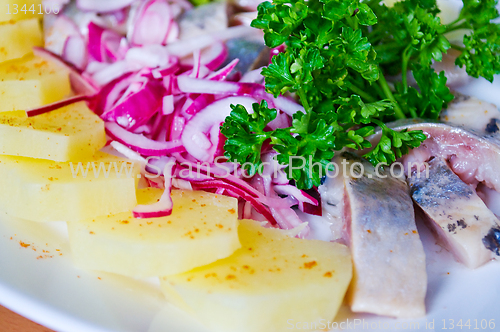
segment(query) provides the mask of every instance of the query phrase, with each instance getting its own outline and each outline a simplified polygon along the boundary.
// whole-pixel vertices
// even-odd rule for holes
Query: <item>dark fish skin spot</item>
[[[497,124],[499,120],[495,118],[492,118],[488,124],[486,126],[485,131],[488,133],[497,133],[499,130],[498,124]]]
[[[463,229],[464,229],[468,226],[467,225],[464,219],[461,219],[457,221],[457,225],[461,227]]]
[[[493,252],[498,256],[500,256],[500,228],[491,228],[487,234],[482,240],[483,243],[487,249]]]
[[[321,181],[320,184],[323,185],[325,183],[326,179],[326,175],[322,177],[320,181]]]
[[[449,232],[453,232],[455,231],[457,226],[454,224],[448,224],[448,230]]]
[[[474,215],[474,217],[478,222],[479,218],[477,215]]]
[[[447,218],[451,220],[453,219],[453,216],[452,215],[448,215]]]

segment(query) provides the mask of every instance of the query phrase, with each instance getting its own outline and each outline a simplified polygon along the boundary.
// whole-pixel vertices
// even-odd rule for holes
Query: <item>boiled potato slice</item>
[[[77,162],[57,162],[41,159],[6,156],[0,156],[0,188],[0,212],[19,218],[42,222],[49,221],[62,221],[85,220],[96,216],[127,211],[137,205],[135,187],[140,169],[139,165],[132,165],[130,161],[99,152],[93,157],[82,161],[79,166]],[[120,175],[115,169],[122,170]]]
[[[81,160],[92,157],[97,151],[105,145],[106,139],[103,121],[88,108],[84,102],[79,102],[54,111],[29,118],[22,111],[0,113],[0,154],[48,159],[58,161]]]
[[[41,106],[60,100],[71,93],[71,89],[69,79],[69,73],[63,68],[54,63],[38,57],[28,56],[22,59],[7,62],[0,65],[0,112],[24,110]]]
[[[40,7],[42,0],[0,0],[0,22],[16,21],[35,17],[40,19],[44,17],[43,16],[45,6]],[[46,11],[52,11],[52,7],[48,6]]]
[[[277,332],[286,331],[294,327],[296,323],[306,324],[325,322],[334,318],[343,299],[352,276],[352,265],[349,250],[345,245],[314,240],[304,240],[286,237],[280,230],[264,228],[254,221],[242,220],[239,227],[239,235],[242,247],[230,257],[179,275],[162,277],[161,284],[167,299],[197,316],[201,321],[214,331],[223,332]]]
[[[230,255],[240,247],[238,237],[237,202],[235,198],[198,191],[172,191],[174,207],[171,215],[167,217],[144,219],[134,219],[131,212],[116,214],[68,224],[70,243],[75,264],[81,268],[111,272],[134,277],[142,277],[174,274],[187,271],[199,266],[207,264]],[[138,190],[137,195],[140,204],[148,204],[158,201],[163,191],[159,189],[148,188]]]
[[[15,22],[11,21],[0,24],[0,62],[21,58],[31,53],[34,46],[43,46],[42,32],[39,20],[35,18]]]

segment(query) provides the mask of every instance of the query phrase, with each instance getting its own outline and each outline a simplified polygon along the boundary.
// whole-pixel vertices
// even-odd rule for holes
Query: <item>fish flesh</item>
[[[429,167],[428,176],[418,176],[415,170],[408,179],[411,194],[413,199],[425,213],[429,219],[430,226],[442,241],[452,252],[458,260],[470,268],[475,268],[484,264],[497,256],[498,248],[490,239],[491,235],[500,232],[500,228],[497,217],[491,212],[473,189],[452,172],[445,159],[440,158],[434,158],[428,162]]]
[[[490,205],[500,206],[500,173],[496,168],[500,163],[500,140],[497,134],[487,134],[474,130],[442,123],[426,122],[419,119],[397,121],[388,125],[394,129],[422,130],[428,138],[419,147],[412,150],[400,160],[410,181],[415,171],[425,169],[425,162],[429,162],[433,158],[446,161],[448,167],[458,178],[446,178],[449,182],[456,186],[456,190],[464,190],[468,188],[473,191],[473,196],[481,198]],[[415,200],[416,204],[422,208],[432,220],[435,229],[441,228],[443,221],[435,215],[433,209],[439,207],[446,216],[451,215],[461,235],[456,237],[454,231],[445,233],[441,231],[439,240],[444,240],[446,246],[466,265],[472,267],[480,266],[493,257],[498,258],[500,251],[500,229],[496,226],[497,220],[491,219],[494,215],[488,208],[486,204],[478,205],[478,201],[474,198],[472,218],[476,215],[486,219],[478,227],[482,230],[475,232],[475,227],[463,227],[456,222],[463,219],[466,225],[479,224],[478,220],[472,220],[469,210],[456,210],[457,206],[461,204],[458,196],[451,196],[456,202],[448,200],[437,200],[438,196],[446,197],[450,193],[442,186],[433,186],[433,181],[425,183],[428,195],[434,196],[434,205],[432,209],[423,201]],[[374,144],[377,139],[374,135],[371,140]],[[484,253],[484,247],[491,252]],[[484,228],[488,228],[487,235]],[[457,182],[464,181],[463,185]],[[476,191],[479,190],[479,196]]]
[[[421,317],[425,315],[425,306],[424,302],[427,285],[425,254],[416,226],[413,205],[406,182],[390,175],[387,169],[378,171],[383,178],[379,177],[370,163],[350,153],[345,152],[334,159],[338,172],[337,176],[328,177],[321,191],[323,195],[322,200],[325,205],[335,206],[342,211],[342,219],[345,242],[350,246],[353,260],[354,276],[347,296],[353,312],[364,312],[403,318]],[[339,194],[339,188],[343,188]]]
[[[500,121],[500,112],[496,105],[479,99],[475,97],[466,96],[461,94],[455,93],[455,99],[449,104],[447,108],[442,111],[440,117],[441,121],[452,125],[464,127],[464,128],[473,130],[484,135],[494,134],[495,135],[500,135],[499,127]]]

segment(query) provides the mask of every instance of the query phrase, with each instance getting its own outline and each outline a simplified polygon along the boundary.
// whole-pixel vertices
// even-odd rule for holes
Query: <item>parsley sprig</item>
[[[420,131],[407,131],[397,132],[386,126],[385,122],[408,117],[438,119],[440,111],[454,98],[447,87],[444,72],[436,73],[431,66],[433,61],[441,61],[443,53],[452,48],[462,51],[455,64],[465,67],[469,75],[493,80],[493,75],[500,73],[500,30],[497,24],[490,22],[499,16],[495,1],[463,0],[464,6],[457,20],[445,26],[436,15],[440,12],[435,0],[404,0],[389,8],[378,0],[276,0],[259,4],[257,18],[252,22],[252,26],[263,30],[265,42],[268,48],[286,44],[285,51],[274,56],[271,63],[262,70],[267,91],[275,96],[293,92],[305,108],[305,113],[299,112],[293,115],[292,127],[270,130],[266,124],[276,118],[277,111],[269,108],[266,102],[254,105],[251,113],[241,105],[236,105],[222,127],[222,133],[228,138],[225,144],[225,156],[242,164],[260,165],[260,152],[266,141],[279,153],[278,161],[289,168],[302,161],[292,157],[303,157],[306,163],[304,169],[293,169],[291,176],[298,188],[310,188],[319,184],[335,151],[347,148],[360,150],[372,147],[367,137],[373,134],[375,125],[382,129],[382,139],[365,157],[374,164],[383,163],[389,164],[419,145],[427,137]],[[453,45],[446,37],[447,33],[459,29],[468,29],[461,45]],[[401,74],[401,81],[389,82],[387,78]],[[409,85],[408,73],[412,75],[417,85]],[[308,173],[314,163],[313,174]]]

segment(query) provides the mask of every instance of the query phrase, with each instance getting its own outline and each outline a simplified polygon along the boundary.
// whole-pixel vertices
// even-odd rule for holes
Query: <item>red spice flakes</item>
[[[327,272],[322,276],[330,278],[332,277],[332,272],[329,271]]]
[[[101,277],[98,277],[99,280],[102,280]]]
[[[414,233],[412,234],[417,234],[417,231],[415,230],[411,231]]]
[[[130,222],[127,220],[122,220],[121,223],[123,224],[127,224]]]
[[[226,278],[226,280],[231,280],[236,279],[236,276],[234,275],[227,275]]]
[[[371,234],[371,230],[367,230],[367,232]]]
[[[206,204],[202,204],[199,206],[204,207],[206,206]]]
[[[32,246],[29,244],[27,244],[21,241],[19,243],[21,247],[26,248]]]
[[[316,261],[310,261],[312,262],[308,262],[304,263],[304,268],[309,269],[311,269],[318,264],[317,263]]]
[[[89,234],[93,235],[96,234],[92,231],[90,231]]]
[[[233,208],[231,209],[229,209],[228,212],[232,214],[236,213],[235,209]]]

